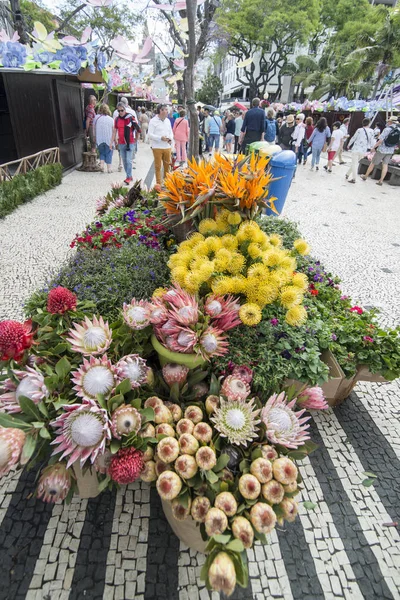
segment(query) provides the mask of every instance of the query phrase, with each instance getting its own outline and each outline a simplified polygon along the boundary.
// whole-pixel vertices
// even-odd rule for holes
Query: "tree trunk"
[[[177,88],[177,92],[178,104],[184,104],[184,85],[183,80],[179,80],[176,82]]]
[[[188,55],[185,59],[186,68],[184,72],[184,84],[185,98],[187,105],[190,121],[190,131],[189,150],[188,154],[190,159],[194,157],[198,159],[199,151],[199,124],[197,112],[195,107],[194,90],[194,72],[196,52],[196,34],[195,27],[197,0],[187,0],[186,4],[187,8],[188,30]]]
[[[29,44],[29,38],[26,31],[26,26],[22,14],[19,0],[10,0],[10,4],[12,13],[13,24],[14,28],[20,36],[20,40],[19,41],[23,44]]]

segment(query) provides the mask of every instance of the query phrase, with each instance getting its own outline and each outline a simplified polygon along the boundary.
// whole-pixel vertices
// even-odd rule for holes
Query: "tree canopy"
[[[201,87],[196,93],[196,100],[201,102],[205,104],[215,105],[218,101],[219,92],[222,90],[221,78],[212,73],[211,69],[209,69]]]

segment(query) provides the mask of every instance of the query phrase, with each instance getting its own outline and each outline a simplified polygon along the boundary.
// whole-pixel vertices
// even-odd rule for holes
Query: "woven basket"
[[[171,229],[175,237],[177,242],[180,243],[186,240],[189,235],[193,230],[193,224],[191,220],[182,223],[172,224]]]

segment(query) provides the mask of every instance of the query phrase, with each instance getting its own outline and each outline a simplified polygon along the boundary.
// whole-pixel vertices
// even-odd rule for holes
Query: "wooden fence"
[[[31,155],[6,163],[0,165],[0,182],[12,179],[15,175],[24,174],[41,166],[60,162],[60,152],[58,147],[47,149]]]

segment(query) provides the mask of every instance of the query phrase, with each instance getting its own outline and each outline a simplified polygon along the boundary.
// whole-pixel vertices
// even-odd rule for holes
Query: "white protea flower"
[[[136,299],[132,299],[131,303],[129,304],[124,303],[123,308],[123,317],[128,326],[133,329],[138,330],[143,329],[149,325],[151,313],[148,302],[143,300],[137,301]]]
[[[258,436],[257,426],[260,421],[257,417],[261,411],[255,408],[253,399],[249,401],[227,401],[221,397],[220,404],[210,418],[213,422],[216,428],[220,433],[222,437],[226,437],[230,443],[234,444],[247,446],[252,440]]]
[[[221,388],[221,394],[229,400],[245,400],[249,396],[250,392],[250,385],[239,376],[230,375],[225,378]]]
[[[132,388],[137,388],[147,383],[147,377],[150,369],[147,365],[146,361],[137,354],[130,354],[121,358],[115,366],[117,375],[120,380],[129,379]]]
[[[84,355],[94,355],[103,354],[109,348],[112,341],[112,332],[107,322],[104,322],[103,318],[98,319],[94,314],[92,322],[87,316],[81,323],[73,323],[73,327],[69,331],[69,336],[67,340],[71,345],[71,349],[76,352],[80,352]]]
[[[17,385],[12,379],[5,379],[3,386],[6,392],[0,396],[0,406],[3,411],[9,413],[20,413],[21,409],[19,402],[19,397],[24,396],[30,398],[36,404],[49,395],[49,393],[45,385],[43,374],[30,367],[26,367],[24,371],[17,370],[13,371],[13,375],[20,381]]]
[[[271,396],[262,410],[261,416],[267,430],[266,435],[267,439],[272,443],[281,445],[291,449],[295,449],[304,444],[306,440],[310,439],[308,431],[309,425],[304,424],[311,418],[310,416],[301,418],[305,411],[305,409],[295,412],[293,409],[296,403],[296,398],[290,402],[286,402],[286,397],[284,391],[280,394]]]
[[[99,407],[94,402],[81,404],[65,405],[63,408],[64,412],[50,425],[56,430],[56,439],[50,444],[57,446],[53,452],[53,455],[62,453],[60,460],[68,456],[67,469],[79,459],[81,468],[89,457],[92,465],[99,454],[103,454],[105,450],[106,441],[111,439],[110,422],[108,418],[107,411]]]
[[[73,372],[71,378],[73,383],[75,383],[74,389],[79,397],[89,401],[95,400],[98,393],[109,397],[112,390],[118,382],[116,375],[115,368],[105,354],[100,358],[96,358],[91,356],[89,360],[83,358],[83,363],[78,370]]]
[[[113,412],[112,417],[111,429],[114,437],[120,440],[122,435],[128,435],[131,433],[137,433],[141,426],[141,421],[142,419],[140,413],[133,407],[129,405],[121,405]]]

